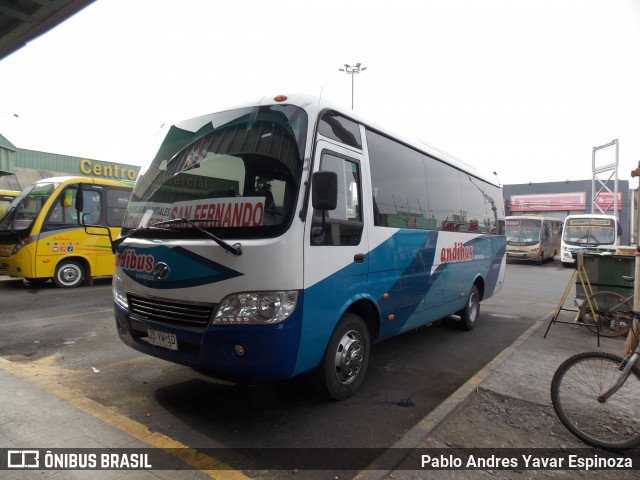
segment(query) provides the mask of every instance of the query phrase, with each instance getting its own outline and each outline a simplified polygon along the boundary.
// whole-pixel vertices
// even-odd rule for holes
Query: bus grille
[[[152,298],[128,294],[128,301],[131,315],[139,319],[151,321],[166,325],[191,328],[195,329],[204,330],[209,324],[215,305],[184,303],[169,301],[162,299]]]

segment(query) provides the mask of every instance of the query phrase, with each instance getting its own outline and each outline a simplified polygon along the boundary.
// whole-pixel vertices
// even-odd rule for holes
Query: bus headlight
[[[119,306],[128,310],[128,302],[124,288],[122,282],[118,276],[114,275],[112,281],[112,290],[114,302],[119,305]]]
[[[272,324],[282,322],[292,314],[296,307],[298,295],[298,291],[279,291],[275,292],[253,292],[234,294],[227,297],[221,302],[213,318],[213,323],[221,325]]]

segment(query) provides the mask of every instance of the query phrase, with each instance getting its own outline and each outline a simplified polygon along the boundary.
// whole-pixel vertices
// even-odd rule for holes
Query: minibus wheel
[[[346,399],[355,393],[362,383],[369,365],[371,349],[370,337],[368,329],[362,318],[354,314],[346,313],[338,324],[332,335],[322,360],[315,372],[314,385],[319,393],[331,399],[338,400]]]
[[[477,286],[473,285],[465,306],[463,309],[457,312],[460,317],[460,321],[457,326],[463,330],[469,331],[473,329],[476,321],[479,316],[480,308],[480,295]]]
[[[62,260],[56,267],[53,280],[56,285],[61,288],[73,288],[78,286],[84,281],[84,270],[81,264],[74,260]]]

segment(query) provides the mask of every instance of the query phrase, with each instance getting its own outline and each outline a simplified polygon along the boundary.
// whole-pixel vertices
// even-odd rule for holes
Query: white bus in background
[[[517,216],[509,216],[505,218],[507,242],[507,260],[521,260],[534,261],[540,263],[549,259],[553,261],[554,257],[559,254],[560,250],[563,221],[554,217],[535,215],[521,215]]]
[[[561,248],[561,262],[564,267],[572,267],[575,263],[575,255],[580,251],[591,248],[614,247],[620,244],[620,226],[617,217],[612,215],[594,214],[582,214],[578,215],[570,215],[565,218],[562,237]]]

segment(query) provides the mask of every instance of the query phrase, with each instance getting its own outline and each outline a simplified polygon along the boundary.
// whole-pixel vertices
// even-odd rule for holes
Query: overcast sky
[[[368,69],[355,77],[355,111],[381,125],[426,141],[491,174],[495,171],[501,184],[591,179],[592,148],[619,139],[620,178],[627,180],[640,159],[640,0],[384,0],[263,1],[165,0],[100,0],[0,62],[0,132],[18,147],[121,163],[142,164],[161,125],[269,95],[293,92],[320,94],[349,109],[351,105],[351,77],[338,70],[342,65],[360,62]],[[598,153],[598,164],[613,161],[613,148]]]

